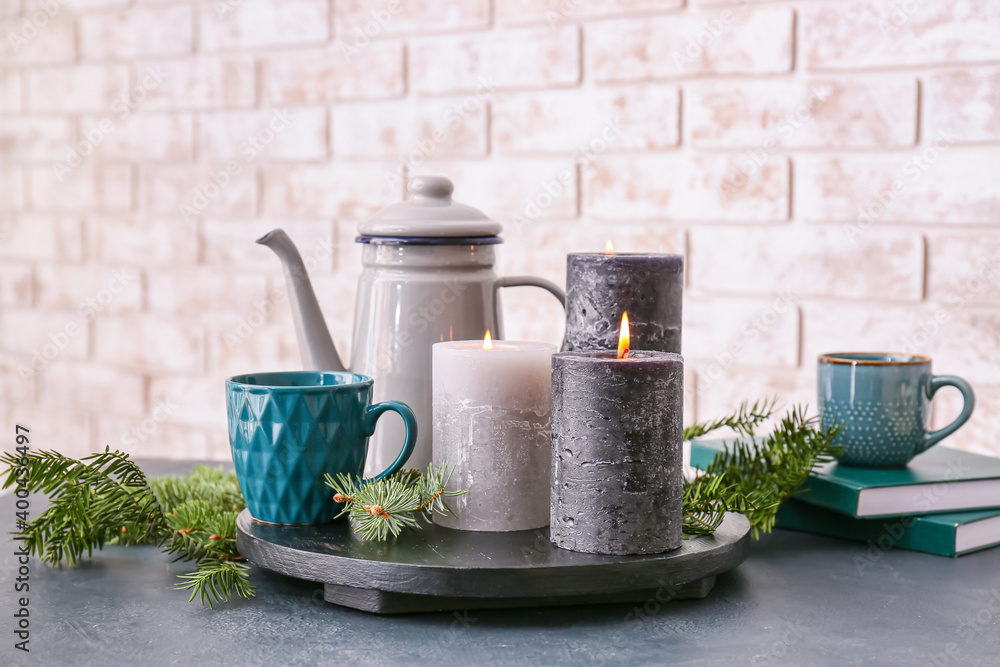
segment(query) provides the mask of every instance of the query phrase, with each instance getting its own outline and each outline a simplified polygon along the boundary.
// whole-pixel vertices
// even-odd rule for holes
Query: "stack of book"
[[[979,455],[937,445],[913,459],[905,469],[856,468],[829,463],[810,476],[799,494],[781,506],[777,516],[777,527],[873,543],[884,549],[895,547],[948,556],[959,556],[1000,544],[1000,459]],[[729,440],[700,440],[691,443],[691,465],[704,469]]]

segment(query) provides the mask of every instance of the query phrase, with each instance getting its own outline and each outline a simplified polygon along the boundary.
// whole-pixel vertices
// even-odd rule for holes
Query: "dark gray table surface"
[[[872,552],[864,545],[779,530],[755,543],[749,560],[735,571],[721,576],[714,591],[705,600],[619,605],[443,613],[381,617],[324,603],[321,586],[255,570],[256,599],[228,603],[211,611],[187,600],[186,594],[173,590],[177,574],[188,570],[150,547],[105,549],[88,562],[72,569],[51,569],[36,560],[30,565],[30,654],[13,649],[16,563],[13,544],[7,541],[0,556],[2,665],[190,665],[194,663],[236,665],[488,665],[492,664],[701,665],[1000,665],[1000,548],[952,559],[899,550]],[[14,498],[0,497],[0,532],[13,530]],[[183,472],[189,463],[143,462],[151,473]],[[41,510],[41,498],[32,498],[32,515]]]

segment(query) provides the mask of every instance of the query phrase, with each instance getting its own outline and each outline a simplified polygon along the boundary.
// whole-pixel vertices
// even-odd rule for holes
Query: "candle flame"
[[[605,251],[606,255],[613,255],[614,253],[614,246],[611,240],[610,239],[606,242],[606,246]]]
[[[620,329],[620,333],[617,356],[618,360],[629,356],[630,348],[630,327],[627,313],[623,313]]]
[[[484,350],[492,350],[493,348],[492,339],[490,331],[488,330],[484,338],[483,347]]]

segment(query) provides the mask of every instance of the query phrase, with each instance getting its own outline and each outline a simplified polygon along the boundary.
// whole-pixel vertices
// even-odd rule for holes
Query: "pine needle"
[[[747,516],[755,537],[772,530],[780,504],[798,492],[810,473],[839,456],[841,448],[831,443],[839,432],[839,427],[821,428],[817,417],[806,418],[806,407],[800,406],[791,409],[770,434],[756,443],[738,438],[717,454],[706,470],[693,481],[684,483],[684,532],[686,536],[712,533],[721,525],[726,512],[738,512]],[[770,418],[775,404],[773,400],[741,405],[732,415],[704,424],[696,424],[685,430],[685,439],[706,434],[726,425],[744,436],[752,436],[756,426]]]
[[[753,436],[757,426],[768,420],[773,413],[777,403],[777,397],[756,401],[751,405],[748,401],[744,401],[734,413],[708,422],[693,424],[683,430],[683,437],[685,441],[700,437],[708,433],[724,427],[730,428],[743,436]]]
[[[360,480],[340,473],[336,479],[327,474],[326,483],[334,490],[333,501],[345,504],[338,517],[348,514],[356,533],[366,540],[385,541],[391,535],[394,539],[406,528],[418,528],[420,518],[430,519],[433,513],[455,515],[445,499],[462,495],[466,491],[445,491],[450,477],[445,464],[439,471],[430,463],[425,474],[415,469],[408,469],[379,480]]]
[[[256,588],[249,581],[249,566],[238,562],[208,558],[198,562],[196,572],[179,576],[185,582],[176,584],[177,590],[191,590],[189,602],[200,596],[200,600],[203,605],[213,609],[215,603],[228,602],[234,594],[246,599],[254,597]]]
[[[201,465],[183,477],[163,477],[148,479],[126,453],[106,450],[77,460],[49,450],[27,455],[27,487],[30,492],[49,495],[49,507],[19,530],[28,551],[52,566],[65,562],[69,567],[107,545],[155,544],[182,561],[195,561],[196,573],[181,576],[181,588],[190,590],[206,604],[229,599],[232,594],[251,598],[254,589],[249,580],[249,569],[236,548],[236,517],[245,505],[234,473]],[[0,463],[9,466],[3,488],[14,486],[23,475],[23,457],[8,453],[0,457]]]

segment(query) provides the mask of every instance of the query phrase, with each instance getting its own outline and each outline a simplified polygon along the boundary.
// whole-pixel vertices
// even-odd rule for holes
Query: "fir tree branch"
[[[327,474],[326,483],[334,490],[333,501],[346,504],[337,516],[348,515],[357,533],[367,540],[385,541],[389,536],[396,537],[405,529],[418,527],[418,518],[430,519],[434,513],[455,515],[447,503],[447,498],[463,495],[466,491],[445,491],[451,473],[445,473],[447,466],[443,465],[441,470],[436,470],[434,464],[430,463],[425,474],[415,469],[408,469],[379,480],[358,480],[350,476],[339,474],[336,479]]]
[[[727,511],[737,511],[747,516],[755,536],[773,529],[776,513],[781,503],[800,491],[808,476],[820,466],[833,460],[843,451],[832,443],[840,427],[822,428],[817,417],[807,418],[805,408],[800,406],[790,410],[768,436],[754,441],[737,439],[716,455],[707,469],[692,482],[684,482],[685,535],[695,535],[714,531],[721,523]],[[757,424],[769,418],[773,401],[760,410],[757,403],[750,409],[745,402],[732,416],[692,428],[691,432],[705,434],[716,428],[728,425],[746,436],[753,433],[745,428],[747,423]]]
[[[771,417],[777,404],[777,397],[755,401],[751,406],[748,401],[744,401],[734,413],[709,422],[695,423],[683,430],[683,441],[692,440],[724,427],[730,428],[743,436],[753,436],[756,428]]]
[[[94,549],[100,549],[112,539],[122,544],[151,542],[158,543],[166,536],[166,526],[157,502],[141,469],[124,454],[107,449],[103,452],[90,455],[78,461],[50,451],[41,451],[22,458],[6,452],[0,460],[10,466],[4,489],[17,482],[17,469],[27,457],[27,487],[30,492],[47,494],[50,498],[49,508],[28,523],[24,531],[26,548],[52,566],[65,560],[71,566],[80,560],[85,551],[90,558]]]
[[[254,597],[256,589],[249,581],[249,566],[242,563],[219,559],[206,558],[198,561],[196,572],[179,576],[184,581],[175,585],[178,590],[191,590],[189,601],[193,601],[196,596],[200,596],[201,604],[214,609],[214,604],[229,601],[234,594],[246,599]]]
[[[465,494],[466,490],[450,491],[446,490],[455,468],[448,472],[446,463],[442,464],[441,470],[436,470],[432,461],[428,466],[426,473],[422,475],[420,488],[421,496],[421,510],[427,513],[428,518],[436,513],[444,515],[449,514],[453,516],[457,516],[447,503],[447,498],[457,497]]]
[[[183,586],[211,607],[212,602],[227,599],[234,593],[246,598],[253,595],[248,568],[236,547],[236,516],[245,506],[234,474],[201,465],[184,477],[161,477],[148,480],[126,453],[106,451],[76,460],[54,452],[35,452],[26,457],[4,454],[0,462],[9,466],[3,488],[25,481],[30,492],[46,493],[50,498],[49,506],[22,530],[28,550],[53,566],[65,561],[70,566],[107,544],[122,545],[151,543],[176,556],[175,560],[195,561],[196,573],[182,576]]]

